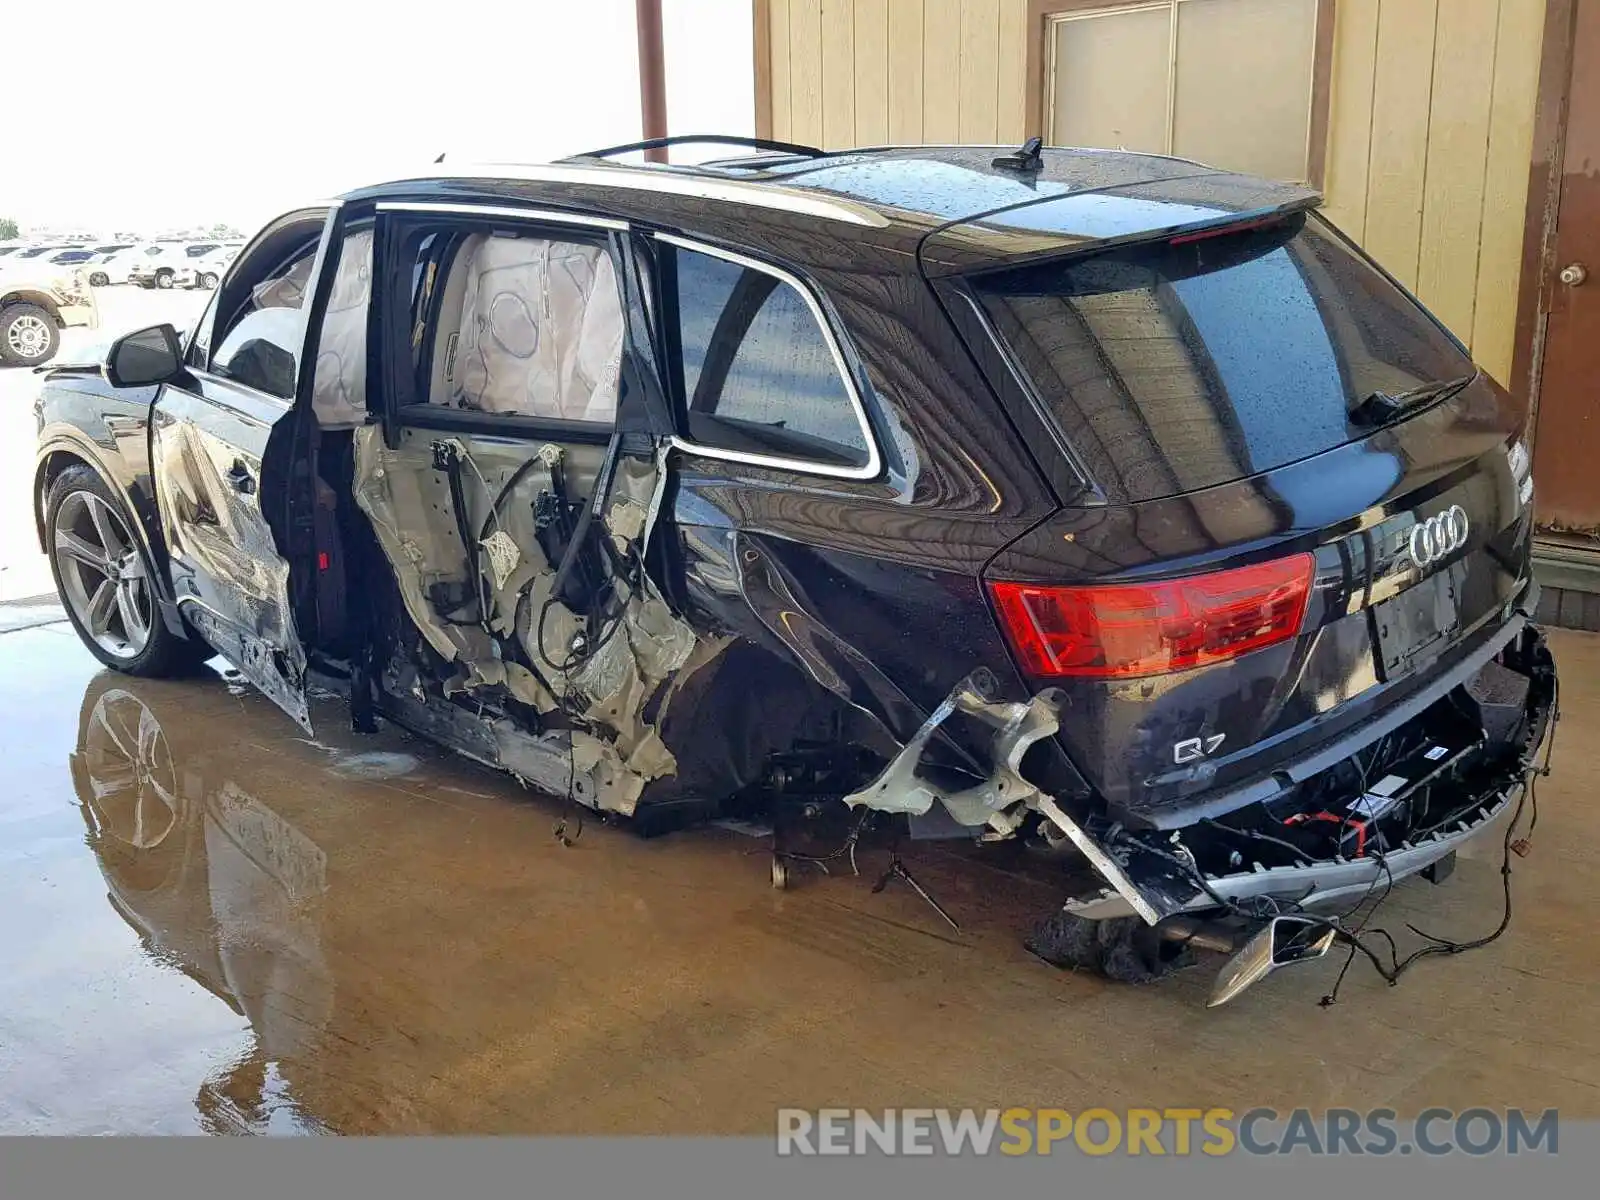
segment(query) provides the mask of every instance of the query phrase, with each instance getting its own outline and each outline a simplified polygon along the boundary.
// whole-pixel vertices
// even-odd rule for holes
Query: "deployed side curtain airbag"
[[[614,422],[623,337],[623,318],[619,291],[609,255],[602,246],[496,235],[470,238],[459,253],[455,269],[466,273],[456,345],[444,347],[446,404],[480,411],[609,423]]]
[[[319,426],[325,430],[357,427],[365,421],[366,332],[370,291],[373,235],[370,230],[351,233],[344,240],[320,334],[313,384],[312,406]]]

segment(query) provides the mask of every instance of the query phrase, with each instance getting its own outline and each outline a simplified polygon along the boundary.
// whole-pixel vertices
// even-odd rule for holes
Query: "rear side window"
[[[412,227],[397,242],[396,256],[410,280],[411,308],[412,392],[400,398],[403,405],[413,402],[507,417],[583,422],[608,427],[615,423],[625,328],[620,290],[607,242],[578,230],[551,232],[533,229],[501,229],[448,222],[436,228]]]
[[[1464,352],[1417,304],[1316,219],[1303,213],[1262,228],[1148,244],[979,277],[974,289],[1009,352],[1098,483],[1116,500],[1145,500],[1229,482],[1326,451],[1371,432],[1350,423],[1348,412],[1375,391],[1394,393],[1467,374],[1473,369]]]
[[[680,389],[690,441],[705,448],[789,459],[830,467],[863,468],[872,460],[866,428],[828,336],[804,295],[788,281],[758,267],[681,247],[664,250],[675,259],[674,298],[681,352]]]

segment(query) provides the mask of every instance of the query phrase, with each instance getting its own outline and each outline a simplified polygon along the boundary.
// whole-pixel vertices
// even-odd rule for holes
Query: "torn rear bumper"
[[[1207,821],[1183,829],[1130,832],[1098,821],[1078,830],[1074,842],[1088,836],[1101,854],[1089,856],[1107,885],[1067,898],[1064,912],[1089,921],[1138,916],[1151,925],[1176,915],[1225,910],[1236,904],[1257,913],[1346,909],[1389,884],[1410,877],[1502,825],[1518,807],[1535,771],[1534,761],[1556,715],[1556,670],[1541,630],[1519,624],[1496,660],[1439,705],[1476,712],[1464,737],[1431,745],[1431,733],[1421,741],[1426,750],[1395,770],[1438,756],[1438,769],[1382,778],[1400,780],[1392,795],[1401,817],[1392,818],[1375,845],[1368,845],[1364,821],[1352,853],[1310,854],[1288,843],[1286,831],[1308,820],[1309,809],[1273,812],[1261,805],[1262,823],[1254,830]],[[1314,818],[1347,821],[1378,793],[1367,784],[1390,770],[1388,764],[1333,800],[1343,817],[1327,812],[1329,796],[1321,793]],[[1476,706],[1471,685],[1489,671],[1519,682],[1522,693],[1495,718],[1492,704]],[[1234,841],[1226,859],[1215,846],[1196,852],[1219,830]],[[1045,807],[1044,812],[1069,835],[1061,816]],[[1345,848],[1342,825],[1334,825],[1336,844]],[[1262,862],[1238,853],[1258,850]],[[1112,871],[1101,866],[1101,857],[1112,860]]]
[[[1240,902],[1269,897],[1310,912],[1348,906],[1386,886],[1391,876],[1396,882],[1416,874],[1493,829],[1500,828],[1521,797],[1524,784],[1520,776],[1501,795],[1464,817],[1459,825],[1433,835],[1420,844],[1389,852],[1381,859],[1370,857],[1267,868],[1257,864],[1251,869],[1228,875],[1206,877],[1212,892],[1226,900]],[[1068,898],[1063,909],[1088,921],[1142,915],[1131,900],[1109,886],[1096,894]],[[1163,919],[1180,912],[1202,912],[1218,907],[1215,898],[1201,890],[1193,899],[1176,907],[1163,902],[1157,910]]]

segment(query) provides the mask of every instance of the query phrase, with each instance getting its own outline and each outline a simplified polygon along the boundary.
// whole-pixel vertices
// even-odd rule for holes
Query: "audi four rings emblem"
[[[1426,568],[1466,544],[1469,528],[1469,517],[1460,504],[1417,524],[1410,533],[1409,554],[1418,568]]]

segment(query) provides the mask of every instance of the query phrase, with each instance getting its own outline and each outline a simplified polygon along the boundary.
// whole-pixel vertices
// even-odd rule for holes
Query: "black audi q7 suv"
[[[1238,949],[1217,999],[1350,933],[1342,915],[1405,875],[1444,876],[1459,846],[1518,811],[1555,701],[1555,668],[1537,627],[1529,562],[1532,484],[1520,413],[1444,327],[1318,213],[1316,193],[1160,156],[1051,148],[887,148],[836,152],[750,142],[734,157],[690,167],[623,162],[609,150],[541,166],[444,164],[278,217],[240,253],[194,329],[129,333],[98,364],[51,373],[40,396],[37,523],[73,625],[103,663],[134,674],[169,673],[217,652],[308,729],[307,671],[346,680],[357,727],[389,719],[574,802],[648,827],[795,796],[871,822],[1059,854],[1065,903],[1032,943],[1045,958],[1124,979],[1157,975],[1189,944]]]

